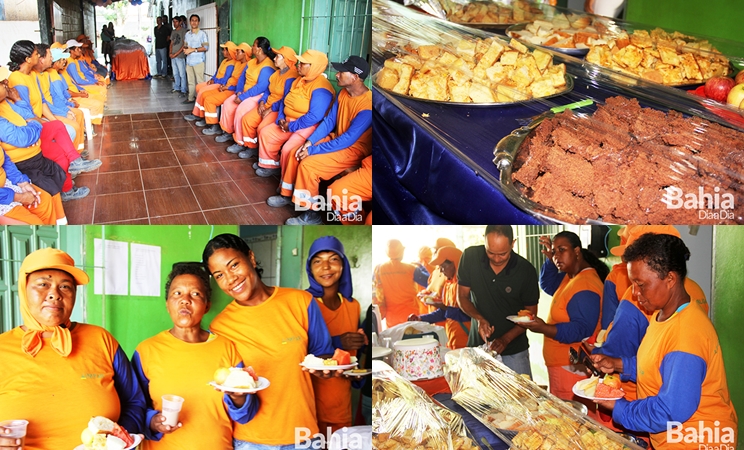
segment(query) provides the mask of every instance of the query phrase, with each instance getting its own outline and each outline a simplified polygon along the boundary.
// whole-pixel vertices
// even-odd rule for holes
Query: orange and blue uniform
[[[207,86],[201,88],[198,92],[194,108],[192,112],[193,115],[204,118],[207,122],[213,124],[218,122],[217,108],[225,103],[224,102],[234,94],[235,87],[247,67],[247,63],[243,63],[235,61],[231,75],[225,84],[228,88],[219,92],[219,85],[215,84]]]
[[[322,74],[328,63],[327,56],[314,50],[309,50],[304,55],[312,61],[309,71],[305,76],[296,78],[289,91],[283,99],[278,109],[277,122],[284,119],[288,123],[286,132],[282,131],[276,123],[271,124],[262,129],[258,135],[259,143],[258,165],[262,168],[269,169],[281,168],[283,177],[283,173],[288,164],[288,159],[293,158],[296,151],[315,130],[317,126],[323,119],[329,110],[334,98],[335,91],[332,85]]]
[[[147,401],[147,409],[144,432],[147,438],[142,445],[145,450],[162,450],[192,448],[222,450],[233,449],[233,425],[231,419],[244,423],[254,416],[259,407],[258,400],[254,395],[247,395],[243,408],[235,408],[229,396],[223,394],[208,385],[216,369],[222,367],[242,367],[241,359],[234,344],[226,338],[211,334],[205,343],[188,343],[177,338],[166,330],[138,344],[132,359],[132,363]],[[162,396],[168,394],[177,395],[185,399],[178,419],[184,426],[172,434],[154,433],[148,426],[155,415],[159,414],[162,408]]]
[[[84,69],[86,65],[85,61],[69,57],[66,72],[70,78],[76,85],[81,86],[87,91],[106,102],[107,94],[107,90],[105,86],[98,85],[95,77],[91,75],[86,75]]]
[[[564,369],[564,366],[570,366],[569,351],[571,344],[580,342],[585,338],[593,335],[598,330],[603,284],[595,269],[590,267],[582,270],[572,278],[559,271],[551,260],[546,259],[541,269],[539,284],[542,290],[553,297],[547,323],[557,327],[555,338],[544,337],[543,356],[549,372],[551,393],[562,399],[571,400],[573,396],[571,390],[576,381],[587,377],[584,375],[579,375]]]
[[[86,92],[89,97],[75,97],[76,100],[80,108],[84,108],[89,110],[91,115],[91,123],[97,125],[101,125],[103,115],[104,105],[106,97],[85,90],[82,86],[77,86],[65,69],[61,71],[58,72],[61,76],[67,87],[69,94],[76,93]]]
[[[8,79],[9,87],[14,88],[18,93],[21,99],[29,104],[35,117],[42,117],[42,110],[43,100],[41,90],[38,84],[36,73],[32,71],[28,76],[19,70],[12,71]]]
[[[271,75],[276,71],[273,61],[266,56],[260,63],[255,58],[248,61],[246,68],[236,86],[235,95],[240,101],[239,105],[235,103],[234,99],[225,102],[222,109],[219,123],[223,131],[234,134],[234,140],[237,142],[243,142],[242,121],[243,116],[250,111],[256,108],[261,97],[268,88]]]
[[[294,158],[288,158],[286,169],[282,168],[281,196],[294,196],[299,200],[309,201],[319,194],[319,186],[321,179],[330,179],[348,168],[357,166],[367,156],[371,154],[372,138],[372,93],[370,89],[361,95],[352,97],[346,89],[342,89],[328,114],[308,138],[311,144],[307,149],[308,157],[299,162]],[[304,168],[298,173],[298,166]]]
[[[361,161],[361,167],[354,171],[333,182],[328,188],[328,195],[331,200],[332,208],[343,225],[352,224],[371,224],[371,211],[367,215],[365,220],[363,208],[361,202],[352,202],[348,200],[357,195],[363,201],[368,201],[372,200],[372,156],[371,154]],[[345,195],[347,199],[346,204],[342,201]]]
[[[269,298],[258,306],[242,306],[234,301],[215,317],[210,326],[212,331],[233,341],[245,365],[252,366],[260,376],[267,378],[272,385],[257,393],[261,406],[255,417],[246,424],[236,424],[233,435],[235,439],[263,445],[286,445],[295,443],[295,428],[305,428],[312,436],[318,432],[315,410],[315,402],[310,374],[302,371],[299,365],[307,354],[323,355],[332,354],[331,339],[316,302],[308,292],[276,286]]]
[[[137,379],[126,355],[112,335],[102,328],[92,325],[77,323],[69,330],[75,343],[70,354],[62,358],[48,342],[50,338],[43,338],[44,344],[34,357],[24,352],[21,343],[25,331],[18,327],[0,335],[0,352],[2,359],[0,366],[0,420],[25,419],[36,426],[28,426],[24,449],[31,450],[66,449],[74,448],[80,444],[80,434],[92,416],[104,416],[117,422],[131,433],[140,433],[144,422],[145,401]]]
[[[343,349],[349,352],[352,357],[365,351],[365,346],[358,350],[344,349],[341,340],[341,336],[347,333],[356,333],[361,327],[360,315],[361,311],[359,302],[352,297],[353,291],[351,272],[351,268],[344,251],[343,244],[336,238],[332,236],[324,236],[315,240],[311,245],[306,263],[306,271],[310,286],[307,290],[314,296],[322,315],[331,337],[333,347]],[[364,383],[364,379],[353,382],[345,377],[322,379],[313,376],[313,385],[315,393],[316,413],[320,432],[326,434],[327,428],[331,428],[331,433],[343,428],[352,426],[351,394],[351,386],[360,387]],[[343,269],[338,282],[338,295],[341,305],[334,311],[325,305],[322,298],[325,290],[317,281],[313,275],[311,265],[312,260],[319,252],[332,251],[341,257],[343,261]]]
[[[737,416],[729,395],[724,364],[718,337],[714,327],[702,308],[686,303],[679,308],[670,318],[662,322],[657,322],[658,312],[652,316],[648,328],[639,348],[637,356],[623,357],[623,372],[621,379],[636,381],[639,399],[633,402],[622,398],[616,402],[613,412],[613,419],[628,429],[649,432],[653,446],[656,450],[699,448],[736,448]],[[671,434],[666,430],[677,421],[688,433]],[[696,430],[698,440],[691,440],[689,428]],[[668,436],[678,443],[669,442]]]
[[[224,59],[220,65],[217,72],[211,77],[212,84],[208,84],[206,81],[198,84],[195,87],[197,95],[193,112],[191,113],[202,118],[204,114],[204,96],[209,92],[216,90],[222,85],[227,85],[233,76],[236,69],[241,71],[244,65],[239,63],[235,60],[231,59]]]
[[[242,142],[237,140],[236,143],[251,148],[258,148],[257,136],[262,129],[272,123],[276,122],[281,101],[291,88],[292,83],[298,77],[298,73],[294,67],[288,67],[283,73],[279,70],[275,71],[271,76],[269,80],[269,86],[262,96],[258,103],[265,103],[265,108],[269,108],[270,112],[264,117],[258,114],[258,108],[253,109],[243,116],[241,123],[243,137]]]
[[[417,289],[414,279],[415,266],[396,260],[391,260],[377,266],[374,271],[373,278],[373,303],[380,305],[381,317],[385,319],[388,328],[407,321],[409,315],[418,313]]]
[[[18,220],[25,223],[35,225],[57,225],[57,220],[65,216],[60,196],[56,195],[52,197],[45,191],[35,186],[33,187],[40,195],[40,202],[32,208],[27,208],[14,200],[16,193],[22,193],[18,183],[31,183],[30,179],[19,171],[13,162],[6,156],[4,151],[0,147],[0,216]]]
[[[601,324],[601,329],[606,330],[609,326],[613,319],[620,300],[628,287],[631,285],[627,272],[627,265],[624,263],[614,264],[604,283],[604,287],[602,299]]]
[[[59,92],[55,89],[56,97],[52,90],[52,78],[62,80],[56,70],[50,68],[46,71],[41,73],[35,73],[40,91],[42,95],[42,102],[46,104],[56,119],[62,121],[67,126],[72,127],[75,133],[72,146],[80,152],[84,149],[84,117],[82,111],[72,107],[67,104],[67,99]],[[67,115],[71,112],[75,118],[71,120]]]

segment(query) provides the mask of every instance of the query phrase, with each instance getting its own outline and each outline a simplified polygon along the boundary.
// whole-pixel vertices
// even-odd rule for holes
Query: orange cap
[[[430,264],[438,266],[447,261],[451,261],[454,265],[456,269],[459,265],[459,262],[462,255],[462,251],[454,247],[446,246],[439,249],[436,253]]]
[[[301,55],[296,56],[298,61],[304,63],[312,65],[309,71],[303,78],[308,81],[312,81],[322,74],[326,69],[328,65],[328,59],[326,54],[317,50],[309,49]]]
[[[294,66],[297,62],[297,56],[295,51],[291,48],[283,45],[280,49],[273,48],[274,53],[281,54],[284,58],[287,66]]]
[[[253,56],[252,55],[252,46],[244,42],[241,43],[241,44],[237,46],[237,49],[240,49],[244,51],[247,57]]]
[[[678,237],[681,237],[679,231],[674,227],[670,225],[637,225],[633,226],[628,226],[626,229],[627,240],[625,244],[613,247],[610,251],[614,256],[622,256],[626,248],[637,240],[641,235],[649,233],[660,234],[666,234]]]
[[[231,41],[224,42],[226,43],[220,45],[220,47],[225,48],[227,49],[231,59],[236,59],[236,55],[237,45]]]
[[[434,247],[435,251],[443,247],[449,246],[450,247],[456,247],[456,246],[453,241],[450,240],[446,238],[438,238]]]

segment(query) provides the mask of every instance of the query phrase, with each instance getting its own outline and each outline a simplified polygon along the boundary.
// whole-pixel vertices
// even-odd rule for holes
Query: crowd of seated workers
[[[94,134],[93,125],[101,125],[109,82],[107,70],[95,60],[89,39],[82,35],[63,43],[54,43],[50,46],[25,40],[15,42],[10,51],[8,67],[0,67],[0,198],[0,224],[66,224],[67,220],[62,203],[86,197],[90,191],[89,187],[75,186],[73,179],[80,173],[94,171],[102,165],[99,159],[88,159],[85,135],[90,139]]]
[[[280,176],[277,194],[266,199],[269,206],[280,207],[295,204],[295,211],[303,211],[301,215],[288,219],[286,224],[321,224],[326,221],[347,224],[371,224],[371,213],[364,213],[363,202],[371,201],[371,119],[372,94],[364,82],[369,73],[369,64],[362,57],[351,55],[344,62],[331,63],[336,72],[338,94],[324,73],[329,63],[327,54],[311,49],[298,56],[290,46],[272,47],[267,37],[257,37],[252,44],[227,42],[221,45],[223,59],[216,73],[207,82],[197,78],[192,85],[193,71],[188,72],[188,101],[194,101],[193,113],[183,117],[203,128],[202,133],[222,143],[235,142],[225,150],[243,159],[258,158],[253,167],[258,177]],[[205,37],[199,39],[198,18],[191,17],[191,33],[185,36],[185,46],[192,50],[187,59],[197,53],[204,54],[209,45]],[[320,185],[323,180],[334,182],[321,194]],[[174,87],[174,93],[183,91]]]

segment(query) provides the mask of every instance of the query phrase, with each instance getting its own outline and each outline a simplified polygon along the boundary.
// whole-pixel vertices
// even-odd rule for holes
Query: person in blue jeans
[[[172,93],[178,93],[180,97],[186,97],[188,92],[188,83],[186,73],[186,56],[183,51],[184,36],[186,32],[185,21],[185,17],[181,16],[175,16],[172,21],[173,25],[173,30],[170,37],[170,56],[172,65],[174,81]]]
[[[156,61],[156,75],[153,77],[164,78],[167,76],[167,67],[168,47],[169,47],[168,42],[170,38],[171,31],[169,26],[163,23],[162,17],[157,17],[157,25],[154,31],[155,37]]]

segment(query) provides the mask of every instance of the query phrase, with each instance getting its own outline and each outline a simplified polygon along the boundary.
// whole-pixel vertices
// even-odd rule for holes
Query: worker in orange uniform
[[[405,248],[398,239],[388,240],[386,253],[390,260],[375,267],[373,277],[373,303],[379,305],[381,318],[385,320],[387,328],[407,321],[409,315],[414,314],[418,311],[416,296],[417,290],[413,277],[416,266],[402,262]]]
[[[191,115],[187,120],[192,121],[199,117],[204,117],[204,97],[207,93],[215,90],[226,89],[228,83],[236,69],[237,59],[237,45],[231,41],[220,45],[223,55],[223,59],[217,71],[212,78],[195,86],[196,94],[196,101]]]
[[[435,323],[445,321],[445,330],[448,337],[447,348],[456,349],[466,347],[469,337],[471,318],[460,309],[457,299],[458,285],[456,276],[462,251],[454,247],[442,247],[437,252],[432,261],[432,265],[439,266],[440,271],[446,276],[446,280],[441,290],[430,304],[436,307],[436,311],[428,314],[418,315],[413,314],[409,316],[409,321],[423,321],[429,323]]]
[[[97,97],[88,92],[81,86],[77,85],[66,70],[70,55],[66,52],[66,48],[65,44],[59,43],[54,43],[49,47],[53,50],[59,50],[63,52],[64,57],[57,60],[53,57],[53,63],[52,67],[56,70],[64,82],[71,101],[80,109],[88,109],[92,125],[101,125],[102,121],[104,107],[105,97]]]
[[[242,142],[238,140],[226,149],[229,153],[237,153],[240,159],[256,157],[258,153],[258,133],[264,128],[277,120],[279,109],[285,96],[290,90],[292,84],[299,75],[296,69],[297,61],[297,55],[292,48],[284,46],[278,49],[272,49],[275,54],[274,63],[277,69],[271,76],[269,80],[269,86],[259,101],[258,106],[243,116],[241,123],[243,137]]]
[[[328,180],[349,168],[359,165],[364,158],[371,154],[372,134],[372,93],[363,83],[369,72],[369,66],[366,60],[353,54],[341,63],[331,63],[338,72],[336,76],[340,90],[337,100],[326,117],[313,133],[297,151],[294,159],[290,158],[287,162],[287,167],[283,169],[280,194],[269,198],[267,203],[275,208],[290,204],[290,196],[297,206],[313,203],[319,192],[319,184],[322,178]],[[321,223],[322,219],[317,211],[311,209],[303,213],[303,221],[310,223]],[[305,166],[301,174],[297,174],[297,166]]]
[[[315,130],[329,110],[335,94],[334,86],[322,75],[328,64],[327,55],[319,51],[310,49],[297,58],[299,62],[298,71],[299,76],[293,83],[289,93],[285,97],[276,122],[262,129],[259,135],[259,156],[255,174],[263,178],[281,174],[283,180],[285,169],[288,165],[288,160],[295,157],[295,153]]]
[[[183,116],[185,121],[196,121],[196,126],[205,126],[208,124],[217,124],[219,120],[217,109],[235,94],[236,87],[241,79],[243,79],[248,62],[248,60],[252,54],[252,49],[247,43],[243,42],[235,48],[235,60],[233,70],[230,77],[224,84],[220,83],[215,89],[208,89],[202,88],[201,94],[198,87],[204,83],[197,84],[197,96],[192,114]]]
[[[73,39],[66,41],[67,52],[70,54],[66,71],[75,83],[80,86],[84,86],[86,90],[97,96],[105,101],[107,97],[107,90],[104,80],[97,77],[86,72],[87,68],[87,64],[83,58],[82,43]]]

